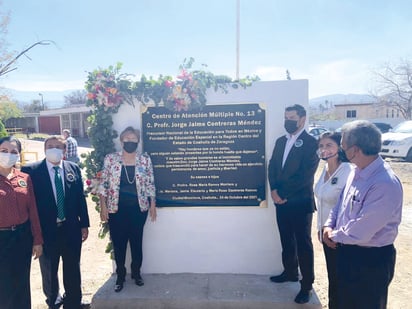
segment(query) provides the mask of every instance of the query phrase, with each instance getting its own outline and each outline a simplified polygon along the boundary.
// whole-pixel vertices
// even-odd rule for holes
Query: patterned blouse
[[[121,152],[117,152],[106,155],[104,162],[104,166],[101,177],[100,194],[106,198],[106,205],[109,213],[116,213],[118,210],[119,195],[121,171],[122,167],[122,159]],[[146,153],[141,154],[137,153],[136,158],[135,174],[137,195],[138,197],[138,201],[141,211],[147,211],[150,206],[150,199],[154,199],[156,195],[156,191],[154,181],[153,169],[151,160],[148,154]]]

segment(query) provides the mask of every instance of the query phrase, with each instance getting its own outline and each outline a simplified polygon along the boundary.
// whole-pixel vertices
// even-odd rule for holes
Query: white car
[[[405,121],[396,126],[394,129],[389,132],[382,134],[382,148],[380,154],[383,158],[387,157],[392,158],[399,158],[404,159],[409,162],[412,162],[412,120],[408,121]]]
[[[308,131],[308,133],[314,137],[318,140],[323,133],[327,132],[329,131],[325,128],[320,126],[309,126]]]

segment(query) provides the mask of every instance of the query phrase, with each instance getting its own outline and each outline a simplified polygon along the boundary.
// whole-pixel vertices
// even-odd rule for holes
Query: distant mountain
[[[374,102],[375,98],[367,94],[346,94],[348,95],[340,94],[331,94],[333,95],[328,95],[310,99],[309,102],[310,107],[318,108],[320,104],[324,105],[327,100],[329,102],[328,103],[333,105],[347,103],[367,103]]]
[[[61,91],[21,91],[12,89],[4,88],[0,88],[0,94],[6,94],[12,99],[23,105],[30,104],[34,100],[41,100],[40,92],[43,96],[43,100],[45,104],[49,108],[58,108],[64,106],[64,97],[75,91],[83,89],[76,89]],[[329,105],[332,105],[346,103],[369,103],[374,101],[375,99],[371,96],[367,94],[333,94],[329,95],[313,98],[309,100],[309,106],[315,108],[319,108],[320,105],[325,105],[325,101],[328,101]]]
[[[49,108],[58,108],[63,106],[65,102],[64,101],[64,97],[75,91],[80,90],[80,89],[67,90],[63,91],[22,91],[6,88],[0,88],[0,94],[4,94],[8,96],[13,100],[18,102],[18,103],[23,105],[30,104],[35,100],[41,100],[41,93],[42,95],[44,104]]]

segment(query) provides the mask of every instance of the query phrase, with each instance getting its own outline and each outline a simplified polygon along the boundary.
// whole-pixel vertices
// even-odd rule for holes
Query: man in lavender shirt
[[[323,240],[328,246],[337,249],[338,308],[386,308],[388,288],[394,274],[396,252],[393,244],[398,232],[401,217],[403,194],[401,183],[389,165],[378,155],[381,148],[381,135],[376,126],[369,122],[360,120],[348,123],[343,126],[341,146],[349,160],[357,166],[349,176],[344,190],[338,203],[332,211],[323,228]]]

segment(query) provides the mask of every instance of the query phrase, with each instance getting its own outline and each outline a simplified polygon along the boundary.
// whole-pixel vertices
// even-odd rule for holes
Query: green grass
[[[18,134],[14,134],[13,136],[20,139],[27,139],[34,140],[43,141],[48,137],[51,135],[40,133],[35,133],[29,134],[29,136],[26,135],[28,134],[16,133]]]

